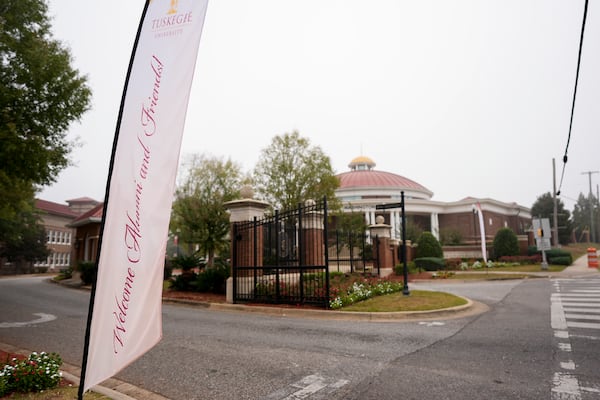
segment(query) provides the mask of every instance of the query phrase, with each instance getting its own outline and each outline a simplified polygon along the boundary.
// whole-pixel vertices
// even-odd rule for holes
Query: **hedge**
[[[433,257],[422,257],[420,258],[415,258],[414,261],[415,266],[420,270],[433,271],[441,270],[445,268],[445,263],[443,258]]]

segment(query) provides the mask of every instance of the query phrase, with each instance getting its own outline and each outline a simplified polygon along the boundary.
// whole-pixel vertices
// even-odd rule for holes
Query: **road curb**
[[[410,321],[427,319],[456,318],[475,314],[481,312],[485,312],[487,306],[464,297],[456,296],[465,300],[467,304],[443,309],[424,311],[380,312],[354,312],[346,311],[288,308],[222,303],[211,303],[180,299],[173,299],[163,298],[163,303],[180,304],[203,308],[210,310],[246,313],[254,313],[266,315],[285,317],[336,320],[369,321],[385,322],[386,321]]]

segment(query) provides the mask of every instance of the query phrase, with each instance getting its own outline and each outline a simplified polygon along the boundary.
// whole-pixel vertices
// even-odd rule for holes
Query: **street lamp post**
[[[376,209],[379,210],[396,208],[401,207],[401,218],[402,226],[401,230],[402,234],[402,242],[401,253],[403,261],[403,295],[411,295],[408,286],[408,270],[406,252],[406,225],[405,208],[404,191],[401,191],[401,203],[396,203],[376,205]]]

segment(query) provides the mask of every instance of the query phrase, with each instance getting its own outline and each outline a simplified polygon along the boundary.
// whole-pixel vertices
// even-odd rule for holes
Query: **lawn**
[[[342,308],[341,311],[358,312],[397,312],[420,311],[426,311],[443,309],[468,304],[465,299],[448,293],[440,292],[417,290],[412,290],[408,296],[400,292],[371,298]]]

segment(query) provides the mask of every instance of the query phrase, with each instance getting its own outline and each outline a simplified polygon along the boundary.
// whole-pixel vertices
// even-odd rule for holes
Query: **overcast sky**
[[[376,169],[396,173],[418,182],[434,192],[433,201],[456,201],[468,196],[516,202],[529,208],[540,194],[552,191],[552,158],[556,159],[557,185],[560,178],[569,125],[584,0],[370,0],[210,0],[197,60],[181,154],[205,153],[240,163],[244,171],[252,171],[262,149],[268,146],[274,136],[296,130],[330,156],[335,173],[347,172],[350,160],[362,154],[376,161]],[[109,159],[126,71],[144,0],[76,2],[72,0],[48,0],[54,35],[72,50],[74,66],[87,76],[93,92],[92,109],[70,129],[69,136],[82,142],[72,155],[75,165],[64,171],[53,186],[45,188],[38,197],[57,202],[85,196],[103,200]],[[561,197],[569,210],[580,193],[589,193],[588,175],[582,173],[600,169],[600,0],[590,0],[575,114]],[[600,173],[592,175],[593,193],[600,182]]]

